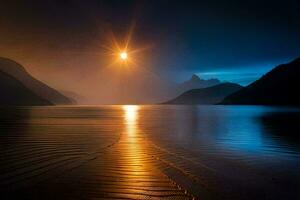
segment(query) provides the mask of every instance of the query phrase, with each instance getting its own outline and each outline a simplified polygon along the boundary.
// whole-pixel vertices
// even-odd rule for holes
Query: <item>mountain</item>
[[[300,92],[299,94],[300,86],[300,58],[299,58],[287,64],[279,65],[256,81],[239,91],[230,95],[223,100],[220,104],[243,104],[266,105],[300,105]]]
[[[176,98],[172,100],[166,102],[163,104],[214,104],[218,103],[224,99],[224,97],[225,97],[243,88],[243,87],[237,84],[233,83],[222,83],[211,87],[199,89],[193,89],[186,92],[185,92]]]
[[[0,71],[0,95],[1,93],[0,101],[0,105],[24,105],[22,106],[31,105],[51,105],[51,102],[48,101],[38,96],[26,87],[19,81],[13,77],[5,73]]]
[[[68,98],[64,96],[57,91],[38,80],[34,78],[26,71],[24,67],[12,60],[5,58],[0,58],[0,66],[1,78],[4,78],[1,81],[2,85],[1,96],[0,98],[4,100],[7,99],[12,99],[16,97],[21,98],[27,96],[24,94],[29,92],[39,98],[41,101],[35,101],[37,100],[32,101],[32,105],[40,104],[38,103],[40,102],[42,106],[46,102],[54,104],[72,104],[72,101]],[[30,98],[27,100],[24,99],[24,105],[30,105]],[[15,94],[17,91],[25,95],[25,96]],[[18,99],[20,100],[15,100],[15,102],[19,102],[21,105],[22,99]],[[3,96],[8,95],[7,98]]]
[[[207,79],[209,80],[202,79],[198,76],[194,74],[189,80],[182,83],[176,87],[176,90],[177,94],[180,94],[184,92],[192,89],[196,89],[209,87],[220,84],[221,83],[220,80],[216,79]]]
[[[78,103],[79,104],[84,104],[84,103],[86,100],[87,99],[83,96],[75,92],[71,91],[64,90],[60,90],[59,92],[70,99],[74,104]]]

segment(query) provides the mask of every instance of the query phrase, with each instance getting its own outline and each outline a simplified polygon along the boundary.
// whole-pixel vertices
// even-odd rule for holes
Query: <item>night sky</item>
[[[170,79],[176,83],[188,79],[194,72],[206,79],[212,77],[244,84],[244,85],[256,79],[276,65],[293,59],[300,56],[300,3],[291,0],[279,1],[270,0],[232,1],[211,0],[203,1],[124,1],[105,1],[59,0],[55,1],[45,0],[41,1],[37,0],[11,1],[1,1],[0,13],[0,40],[1,44],[0,51],[1,56],[9,57],[23,64],[32,74],[57,87],[61,86],[61,81],[53,81],[59,79],[68,82],[87,79],[96,70],[106,63],[102,46],[107,43],[109,37],[113,32],[120,43],[124,42],[128,30],[135,25],[131,43],[131,48],[147,47],[142,56],[143,61],[141,65],[160,77]]]

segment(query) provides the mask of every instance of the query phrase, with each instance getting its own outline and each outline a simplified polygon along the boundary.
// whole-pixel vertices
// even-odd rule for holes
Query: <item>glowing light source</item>
[[[120,55],[120,59],[125,60],[128,58],[127,53],[125,52],[121,52]]]
[[[137,55],[139,54],[151,47],[151,45],[148,45],[144,47],[140,48],[136,48],[136,45],[131,44],[132,40],[133,30],[135,26],[135,23],[133,23],[130,28],[128,33],[123,42],[120,42],[115,36],[113,32],[108,32],[110,33],[109,38],[110,44],[106,45],[107,44],[100,45],[106,50],[105,55],[111,56],[111,62],[108,62],[107,66],[103,67],[102,69],[113,66],[117,67],[114,69],[127,70],[126,73],[128,72],[128,66],[130,66],[130,70],[133,70],[135,66],[141,66],[142,58],[144,58],[144,55]]]

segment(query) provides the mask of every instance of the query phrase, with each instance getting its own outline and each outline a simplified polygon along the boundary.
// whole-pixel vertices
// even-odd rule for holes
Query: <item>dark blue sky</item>
[[[294,1],[218,1],[213,1],[184,1],[173,3],[161,3],[154,16],[150,20],[159,30],[159,27],[166,27],[168,34],[173,36],[175,43],[165,52],[169,52],[173,49],[178,50],[167,65],[181,70],[184,76],[192,71],[206,77],[216,77],[234,81],[245,84],[252,81],[279,63],[286,62],[296,57],[300,56],[300,11],[299,13],[300,4]],[[150,12],[158,5],[154,4]]]
[[[55,51],[59,49],[63,51],[84,51],[97,48],[95,41],[99,44],[109,28],[120,38],[124,38],[131,24],[136,23],[133,39],[136,46],[151,45],[152,49],[145,53],[149,54],[148,59],[153,71],[161,76],[169,77],[176,81],[181,81],[196,73],[205,78],[215,77],[224,80],[233,81],[244,84],[251,82],[276,65],[290,60],[300,56],[300,3],[291,0],[279,1],[264,0],[223,1],[219,0],[193,1],[168,1],[164,0],[156,1],[127,1],[123,0],[117,1],[83,1],[77,0],[51,1],[47,0],[43,1],[32,0],[20,1],[3,1],[0,7],[1,15],[0,24],[4,30],[1,34],[1,43],[15,44],[21,43],[34,49],[37,43]]]

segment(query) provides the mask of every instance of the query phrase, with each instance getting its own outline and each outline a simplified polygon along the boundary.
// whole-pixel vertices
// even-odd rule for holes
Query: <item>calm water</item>
[[[256,106],[79,106],[75,107],[34,107],[0,108],[0,153],[0,180],[1,192],[9,199],[18,192],[22,197],[75,199],[110,198],[156,198],[160,199],[167,198],[189,199],[195,197],[205,197],[211,199],[241,199],[260,198],[283,199],[287,197],[295,198],[298,194],[297,189],[300,185],[300,109]]]
[[[258,165],[266,159],[271,162],[284,161],[299,161],[300,155],[300,108],[282,108],[258,106],[172,106],[158,107],[153,107],[145,107],[140,112],[144,114],[141,122],[149,134],[158,136],[167,140],[174,144],[191,150],[200,151],[206,151],[206,153],[220,154],[225,157],[236,159],[241,159]],[[151,130],[152,127],[155,131]]]

